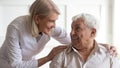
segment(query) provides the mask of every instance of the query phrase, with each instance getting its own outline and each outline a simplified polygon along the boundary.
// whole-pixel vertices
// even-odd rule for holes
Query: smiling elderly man
[[[99,24],[94,16],[93,16],[89,14],[83,14],[85,13],[81,14],[80,14],[73,17],[73,20],[71,28],[72,28],[70,35],[71,35],[71,42],[72,42],[67,49],[66,49],[59,54],[54,58],[50,64],[50,68],[120,68],[120,64],[118,58],[116,57],[114,57],[110,55],[109,54],[104,46],[102,46],[96,42],[95,38],[96,36],[96,34],[98,30]]]

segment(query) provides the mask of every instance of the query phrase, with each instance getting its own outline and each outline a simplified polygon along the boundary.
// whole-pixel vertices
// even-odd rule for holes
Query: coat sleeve
[[[59,27],[56,27],[52,32],[52,37],[58,41],[63,44],[70,44],[71,43],[70,34],[69,34],[63,29]]]
[[[19,37],[20,39],[19,34],[19,30],[16,29],[16,27],[9,25],[7,29],[6,40],[5,41],[5,45],[7,45],[6,49],[7,51],[7,55],[9,63],[13,68],[37,68],[38,63],[37,60],[33,59],[27,61],[23,61],[22,59],[21,46],[20,48]]]

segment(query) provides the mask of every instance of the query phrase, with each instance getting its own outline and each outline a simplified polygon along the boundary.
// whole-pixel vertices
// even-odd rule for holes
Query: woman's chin
[[[49,32],[44,32],[45,34],[50,36],[51,34],[50,30]]]

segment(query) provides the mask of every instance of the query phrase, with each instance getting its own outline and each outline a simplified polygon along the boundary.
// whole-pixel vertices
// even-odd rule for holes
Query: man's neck
[[[94,48],[94,40],[91,44],[90,42],[89,45],[85,45],[87,46],[77,51],[80,53],[80,54],[83,61],[86,61],[91,52]]]

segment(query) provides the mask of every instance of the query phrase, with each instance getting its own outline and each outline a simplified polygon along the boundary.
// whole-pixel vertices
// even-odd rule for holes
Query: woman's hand
[[[57,46],[56,48],[55,46],[47,56],[47,58],[49,61],[53,59],[54,57],[55,56],[62,51],[68,47],[66,46]]]
[[[49,54],[45,57],[38,59],[38,67],[39,67],[49,61],[53,59],[54,57],[55,56],[62,51],[68,47],[66,46],[56,46],[58,47],[54,47]]]
[[[105,47],[111,55],[116,57],[118,55],[116,47],[112,45],[108,44],[102,44],[104,47],[105,45]],[[100,42],[100,44],[101,44],[101,43]]]

